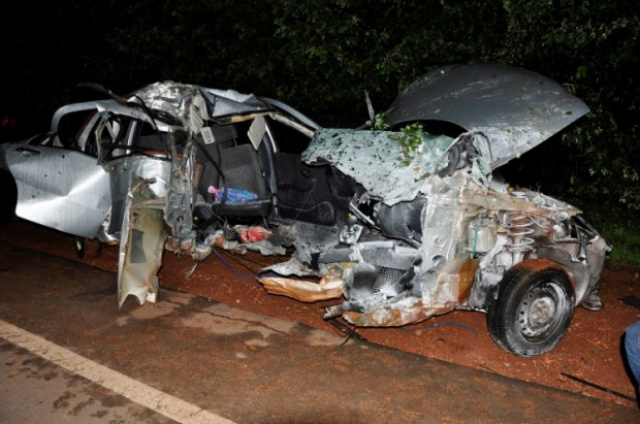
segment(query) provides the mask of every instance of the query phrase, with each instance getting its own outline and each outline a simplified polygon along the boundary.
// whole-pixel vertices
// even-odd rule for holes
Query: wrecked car
[[[218,249],[284,256],[283,262],[265,268],[258,279],[268,292],[307,302],[334,299],[324,318],[340,318],[355,326],[403,326],[458,309],[486,312],[488,329],[494,341],[505,350],[518,356],[534,356],[550,351],[564,337],[578,304],[595,311],[602,307],[598,294],[599,278],[609,246],[575,206],[535,191],[511,187],[500,175],[499,168],[555,135],[589,112],[588,106],[554,81],[528,70],[491,64],[449,65],[430,71],[400,94],[388,108],[359,129],[322,128],[294,108],[272,99],[168,81],[148,85],[129,96],[64,106],[55,113],[49,133],[3,147],[4,166],[12,173],[18,188],[17,216],[77,236],[79,241],[94,239],[119,246],[118,299],[120,307],[131,294],[141,303],[156,300],[163,250],[189,255],[199,262]]]

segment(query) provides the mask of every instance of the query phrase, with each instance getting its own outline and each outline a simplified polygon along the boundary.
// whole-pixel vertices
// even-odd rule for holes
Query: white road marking
[[[193,404],[151,387],[62,347],[34,334],[1,320],[0,321],[0,337],[70,371],[127,398],[132,401],[150,409],[178,422],[187,424],[235,424],[233,422]]]

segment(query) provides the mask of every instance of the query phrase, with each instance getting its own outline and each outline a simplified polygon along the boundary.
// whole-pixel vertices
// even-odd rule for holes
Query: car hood
[[[584,102],[569,93],[559,84],[536,73],[522,69],[492,64],[473,64],[469,65],[449,65],[429,72],[401,93],[387,110],[386,122],[396,130],[404,125],[419,121],[442,121],[455,124],[472,134],[473,142],[481,157],[471,164],[473,178],[486,189],[488,182],[487,175],[494,169],[517,157],[546,140],[590,111]],[[319,129],[302,157],[307,163],[326,161],[356,180],[371,194],[380,198],[388,205],[413,199],[420,192],[424,192],[429,181],[447,163],[447,151],[461,138],[455,139],[445,136],[425,135],[418,150],[405,152],[398,141],[398,132],[337,129]]]
[[[394,100],[387,111],[387,123],[394,127],[418,121],[442,121],[455,124],[468,131],[481,132],[488,138],[492,152],[491,168],[494,169],[519,156],[543,142],[589,112],[588,105],[568,92],[558,83],[537,73],[519,68],[493,64],[446,65],[430,71],[411,85]]]

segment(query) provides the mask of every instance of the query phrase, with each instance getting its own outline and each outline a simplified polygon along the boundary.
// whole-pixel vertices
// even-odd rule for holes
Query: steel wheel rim
[[[522,300],[518,306],[518,327],[520,332],[525,338],[532,339],[544,338],[555,330],[560,322],[567,305],[567,300],[561,285],[554,281],[545,281],[531,287],[525,294]]]

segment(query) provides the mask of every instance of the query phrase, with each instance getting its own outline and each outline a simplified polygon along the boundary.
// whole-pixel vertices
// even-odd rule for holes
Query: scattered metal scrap
[[[335,318],[332,318],[327,320],[330,324],[346,337],[345,341],[341,345],[346,344],[351,338],[355,338],[361,341],[367,342],[367,340],[356,331],[356,330],[345,325],[340,322]]]

